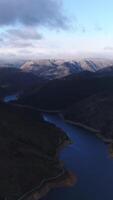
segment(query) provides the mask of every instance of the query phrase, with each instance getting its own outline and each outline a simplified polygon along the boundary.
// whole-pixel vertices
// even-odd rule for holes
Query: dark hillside
[[[11,105],[0,103],[0,157],[2,161],[0,165],[0,193],[1,197],[6,198],[10,200],[14,200],[17,199],[25,193],[40,185],[42,181],[56,177],[62,173],[63,177],[61,175],[59,182],[67,178],[66,172],[60,164],[58,159],[56,156],[57,150],[58,152],[59,145],[63,145],[67,140],[68,142],[68,137],[61,131],[57,128],[52,125],[43,122],[41,115],[36,111],[29,109]],[[39,198],[37,195],[37,199]],[[45,194],[45,192],[42,193]]]
[[[77,102],[90,96],[94,94],[99,94],[106,91],[111,92],[113,91],[113,77],[111,76],[105,76],[99,77],[91,75],[91,77],[89,74],[85,73],[85,75],[74,76],[70,76],[64,79],[51,81],[43,87],[42,87],[40,91],[33,93],[26,98],[23,98],[19,100],[19,103],[24,104],[31,105],[38,108],[54,110],[58,109],[64,109]]]

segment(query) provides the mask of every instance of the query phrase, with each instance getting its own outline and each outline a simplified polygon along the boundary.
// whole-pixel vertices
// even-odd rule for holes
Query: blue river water
[[[111,158],[110,158],[107,145],[105,144],[99,139],[95,136],[95,134],[90,132],[76,127],[72,125],[68,124],[62,119],[58,116],[46,114],[44,114],[44,119],[49,122],[52,123],[58,127],[65,131],[66,134],[70,137],[73,142],[73,144],[67,147],[63,150],[61,151],[60,155],[60,159],[64,161],[66,168],[70,170],[77,175],[78,179],[78,180],[77,184],[70,188],[64,188],[54,189],[50,192],[48,194],[43,200],[113,200],[113,159]]]
[[[13,94],[15,95],[11,95],[4,97],[4,102],[7,103],[13,101],[18,100],[19,96],[19,94]]]

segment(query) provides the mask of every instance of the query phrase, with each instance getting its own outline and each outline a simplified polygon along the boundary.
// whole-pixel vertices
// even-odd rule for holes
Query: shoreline
[[[113,157],[113,139],[109,139],[102,135],[100,131],[86,125],[78,122],[73,122],[75,121],[68,120],[64,118],[64,121],[69,124],[76,126],[85,130],[91,131],[92,133],[96,133],[96,137],[97,137],[103,141],[104,143],[108,145],[109,149],[109,154],[112,159]]]
[[[40,199],[45,197],[47,194],[47,193],[51,191],[51,189],[59,188],[64,187],[71,187],[77,182],[77,178],[73,176],[75,175],[71,174],[71,172],[65,171],[64,174],[60,175],[59,178],[57,178],[54,180],[53,181],[51,177],[51,180],[48,180],[43,182],[41,187],[39,188],[41,189],[34,189],[36,190],[32,192],[27,198],[25,197],[21,199],[17,199],[20,200],[24,199],[29,200],[40,200]]]
[[[47,194],[51,189],[63,187],[72,187],[75,183],[76,185],[77,179],[76,175],[73,174],[69,171],[65,169],[62,165],[61,161],[59,161],[59,165],[60,163],[62,167],[61,166],[62,172],[55,177],[52,177],[41,181],[40,185],[36,187],[30,191],[26,193],[16,200],[38,200],[42,198],[47,195]],[[66,147],[70,144],[71,144],[71,141],[70,140],[66,140],[61,143],[63,144],[60,144],[56,151],[56,157],[57,157],[59,153],[62,149]]]
[[[64,119],[66,123],[68,123],[76,126],[82,128],[86,130],[90,130],[89,131],[97,133],[97,134],[101,132],[100,131],[86,125],[81,123],[72,121],[70,120],[66,120]]]

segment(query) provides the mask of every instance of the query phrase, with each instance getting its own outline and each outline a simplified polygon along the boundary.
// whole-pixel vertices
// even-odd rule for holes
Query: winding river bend
[[[62,129],[70,138],[73,142],[73,144],[67,147],[61,151],[60,155],[60,159],[64,161],[66,168],[77,174],[78,178],[78,182],[76,185],[71,188],[67,188],[55,189],[48,194],[43,200],[113,200],[113,160],[109,156],[107,145],[106,145],[92,133],[89,131],[84,130],[76,127],[67,123],[57,115],[54,115],[45,113],[44,115],[43,113],[44,120],[55,125],[56,126]],[[19,97],[16,95],[10,95],[12,96],[8,96],[3,100],[7,103],[11,101],[11,100],[15,100]]]
[[[73,144],[63,150],[60,154],[60,159],[64,161],[66,167],[73,172],[78,175],[78,183],[74,186],[71,188],[64,188],[52,190],[43,200],[113,200],[113,160],[109,156],[107,145],[106,145],[92,133],[88,131],[81,129],[66,123],[60,117],[56,115],[44,114],[44,119],[50,123],[52,123],[66,132],[67,135],[73,140]]]

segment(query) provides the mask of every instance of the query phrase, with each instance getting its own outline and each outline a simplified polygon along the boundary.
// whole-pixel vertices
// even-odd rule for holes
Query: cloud
[[[95,31],[99,32],[103,31],[103,29],[99,24],[95,24],[94,29]]]
[[[20,28],[10,28],[6,30],[5,31],[0,33],[0,46],[3,47],[7,47],[14,48],[12,47],[18,48],[22,48],[33,47],[33,45],[37,43],[37,42],[43,38],[41,34],[40,35],[35,27],[30,28],[32,27],[22,27]]]
[[[82,29],[82,33],[86,33],[86,29],[83,25]]]
[[[42,39],[42,35],[38,33],[36,29],[34,28],[30,28],[32,27],[27,28],[21,27],[23,28],[17,28],[19,29],[15,28],[9,29],[5,32],[4,37],[12,38],[13,39],[18,39],[16,40],[21,39],[30,40],[28,39],[37,40]]]
[[[62,5],[62,1],[60,0],[0,0],[0,26],[4,26],[16,24],[18,23],[27,26],[44,26],[56,28],[66,28],[67,26],[67,20],[63,13]]]
[[[104,50],[107,51],[113,51],[113,46],[108,46],[104,47]]]
[[[13,58],[13,55],[17,56],[19,54],[25,55],[34,54],[39,55],[46,54],[45,51],[48,51],[48,47],[46,50],[41,46],[45,45],[45,40],[47,39],[48,35],[45,33],[49,34],[44,30],[47,29],[54,29],[55,31],[64,30],[62,29],[66,30],[71,27],[70,26],[68,18],[65,15],[62,4],[63,0],[0,0],[0,55],[11,55]]]

